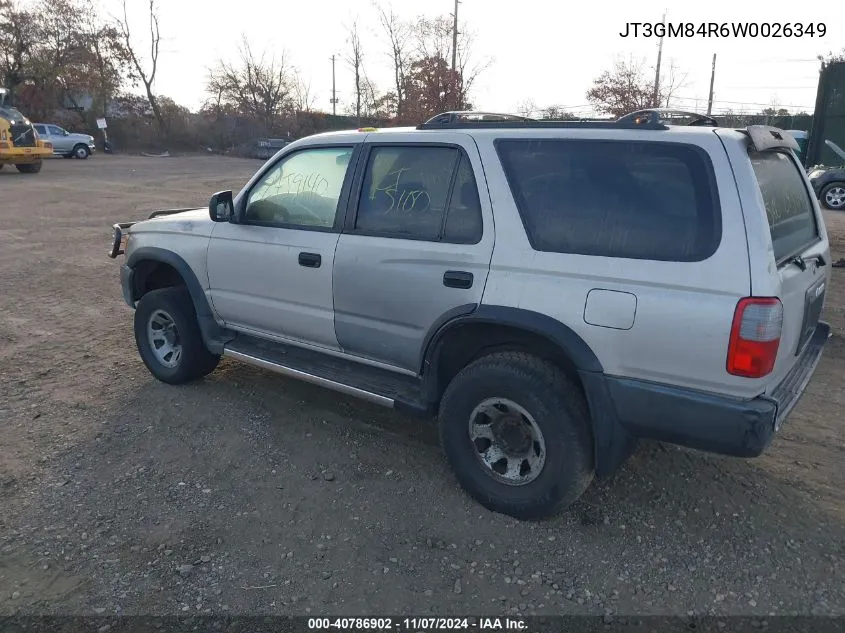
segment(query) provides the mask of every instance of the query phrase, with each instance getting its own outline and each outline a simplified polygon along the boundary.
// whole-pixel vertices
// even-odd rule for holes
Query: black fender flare
[[[457,309],[461,311],[459,315],[444,321],[438,320],[435,331],[427,336],[421,359],[421,374],[425,374],[435,360],[441,340],[452,328],[475,323],[508,326],[523,330],[547,338],[565,352],[579,371],[603,372],[603,367],[593,351],[581,337],[565,324],[547,315],[530,310],[514,307],[482,304],[478,306],[463,306]]]
[[[195,273],[188,263],[180,256],[172,251],[156,247],[141,247],[131,252],[127,258],[125,265],[132,270],[140,263],[146,261],[158,262],[169,265],[178,272],[190,294],[196,311],[198,322],[205,344],[213,354],[222,354],[223,347],[227,341],[231,339],[219,325],[202,287]]]

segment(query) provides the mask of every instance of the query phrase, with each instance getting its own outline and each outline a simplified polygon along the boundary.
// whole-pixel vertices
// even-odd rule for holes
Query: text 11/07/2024
[[[826,23],[816,23],[786,22],[787,23],[771,22],[753,23],[745,22],[701,23],[697,24],[689,22],[663,23],[636,22],[634,23],[625,23],[619,33],[620,37],[647,37],[692,38],[696,37],[737,38],[771,38],[824,37],[827,31]]]

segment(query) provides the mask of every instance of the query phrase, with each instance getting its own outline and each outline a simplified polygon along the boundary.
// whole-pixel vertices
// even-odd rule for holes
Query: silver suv
[[[501,115],[445,113],[418,127],[321,134],[291,143],[267,162],[235,197],[230,190],[213,194],[208,209],[159,211],[146,221],[115,225],[111,256],[126,255],[121,271],[123,298],[134,309],[134,332],[140,356],[155,378],[178,385],[210,373],[222,355],[384,405],[439,418],[442,446],[461,486],[487,508],[521,518],[541,518],[577,500],[594,477],[610,474],[626,460],[638,438],[650,438],[722,454],[747,457],[761,455],[805,389],[831,331],[820,319],[829,277],[829,245],[823,219],[790,135],[771,127],[721,128],[711,118],[649,109],[612,122],[539,122]]]

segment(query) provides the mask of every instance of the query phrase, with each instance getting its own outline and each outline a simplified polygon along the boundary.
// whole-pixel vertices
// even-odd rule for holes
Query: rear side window
[[[819,234],[812,202],[799,169],[786,154],[778,152],[750,152],[750,158],[764,202],[772,239],[775,258],[777,262],[800,252],[818,239]]]
[[[714,253],[721,239],[721,219],[712,165],[703,150],[685,144],[655,142],[560,139],[502,140],[495,143],[532,246],[539,251],[664,261],[701,261]]]
[[[366,170],[355,228],[361,232],[388,237],[465,244],[475,244],[481,239],[483,226],[477,184],[470,162],[463,152],[453,147],[427,146],[377,146],[372,149]]]

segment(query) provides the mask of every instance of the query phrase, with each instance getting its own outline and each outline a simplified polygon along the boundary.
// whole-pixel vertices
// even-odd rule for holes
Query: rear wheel
[[[820,200],[825,207],[832,210],[841,210],[845,209],[845,182],[835,182],[827,185],[823,188],[820,194]]]
[[[87,159],[90,154],[89,148],[83,144],[79,144],[74,147],[73,152],[74,157],[80,159]]]
[[[40,172],[42,165],[42,161],[38,160],[37,162],[24,164],[17,164],[16,167],[19,172],[27,174],[32,174]]]
[[[540,519],[554,514],[577,499],[587,488],[593,478],[593,450],[586,402],[578,387],[555,366],[529,354],[506,352],[484,357],[464,368],[449,385],[441,402],[439,417],[441,444],[460,484],[471,496],[488,509],[522,519]]]
[[[187,289],[183,285],[150,291],[141,298],[134,314],[134,330],[136,342],[141,358],[149,370],[157,379],[170,384],[181,384],[197,379],[213,371],[219,361],[219,356],[211,354],[205,345],[199,327],[193,302]]]

